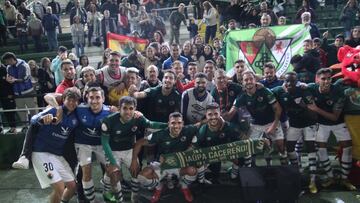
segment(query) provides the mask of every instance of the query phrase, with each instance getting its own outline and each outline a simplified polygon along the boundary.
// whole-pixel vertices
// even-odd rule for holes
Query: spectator
[[[264,1],[260,3],[260,10],[259,15],[260,17],[264,15],[262,14],[268,14],[270,16],[271,20],[270,22],[275,23],[278,21],[278,17],[277,16],[272,10],[268,8],[268,5],[266,1]],[[273,25],[272,23],[271,25]]]
[[[359,6],[357,1],[355,0],[348,0],[341,13],[340,17],[340,21],[343,26],[344,26],[345,36],[347,38],[349,38],[351,34],[351,29],[355,24],[356,19],[359,12]]]
[[[38,106],[34,98],[34,89],[31,82],[30,67],[26,62],[22,60],[17,58],[15,54],[11,52],[7,52],[2,56],[2,60],[3,60],[7,66],[7,72],[8,74],[6,80],[13,85],[14,94],[18,97],[15,100],[17,108],[21,109],[26,108],[33,108]],[[20,119],[20,121],[24,123],[24,122],[28,121],[27,111],[20,111],[18,112]],[[31,116],[36,114],[36,110],[31,110],[30,113]]]
[[[181,3],[180,3],[178,7],[178,10],[172,12],[170,15],[169,19],[171,27],[170,28],[170,42],[169,40],[170,46],[173,42],[175,37],[175,43],[178,44],[179,44],[180,26],[182,21],[186,27],[187,26],[185,16],[183,13],[184,13],[185,4]]]
[[[227,20],[232,19],[233,19],[238,23],[240,23],[241,19],[241,17],[240,13],[242,13],[242,8],[239,3],[238,0],[231,0],[230,3],[230,5],[228,6],[226,11],[227,15]]]
[[[223,55],[219,55],[216,59],[216,65],[217,69],[219,69],[226,70],[226,63],[225,59],[226,60],[224,56]]]
[[[17,10],[14,5],[11,5],[10,1],[5,1],[4,11],[6,22],[7,20],[6,25],[9,26],[15,26],[10,28],[9,29],[10,32],[15,38],[16,34],[16,30],[15,25]]]
[[[258,12],[257,9],[253,8],[251,8],[248,15],[246,17],[245,26],[248,27],[249,27],[250,24],[260,25],[260,19],[261,17]]]
[[[167,45],[167,44],[164,40],[164,39],[163,35],[161,31],[155,31],[153,35],[154,42],[160,43],[158,44],[161,45]]]
[[[189,18],[189,25],[187,27],[188,32],[189,30],[190,39],[193,39],[197,34],[198,36],[198,26],[195,22],[195,19],[193,18]]]
[[[121,7],[119,8],[118,21],[118,33],[122,35],[126,35],[126,34],[130,33],[130,26],[127,14],[126,8],[125,7]]]
[[[48,4],[48,7],[49,5],[52,9],[53,14],[55,14],[58,18],[60,22],[60,20],[61,8],[60,3],[55,0],[51,0]],[[62,32],[61,26],[58,26],[59,30],[60,35]]]
[[[337,55],[339,48],[343,46],[345,39],[344,41],[344,36],[340,34],[336,36],[335,37],[335,42],[329,45],[327,40],[328,38],[328,31],[323,33],[323,42],[321,46],[321,47],[327,54],[327,66],[330,67],[335,64],[340,63],[338,60]]]
[[[109,48],[106,48],[103,53],[102,60],[103,61],[98,62],[97,69],[100,69],[108,65],[109,65],[110,52],[113,51]]]
[[[7,38],[6,33],[7,27],[7,23],[4,12],[2,8],[0,8],[0,47],[8,45],[7,44]]]
[[[310,34],[312,39],[315,38],[320,38],[320,32],[317,26],[315,25],[317,24],[312,23],[312,21],[311,14],[308,12],[304,12],[301,16],[302,21],[302,25],[303,23],[307,29],[309,29]]]
[[[54,92],[55,90],[55,85],[54,76],[50,69],[51,62],[49,58],[45,57],[43,58],[42,58],[40,62],[40,66],[38,70],[38,77],[39,87],[39,91],[41,95],[45,95],[47,93]],[[43,107],[46,105],[44,100],[43,97],[42,97],[38,104],[39,107]]]
[[[159,57],[156,56],[155,53],[156,52],[154,47],[148,46],[146,49],[146,58],[144,59],[144,63],[145,71],[147,70],[145,69],[151,65],[153,65],[155,66],[159,69],[161,69],[162,63],[160,63],[160,61]],[[146,77],[146,72],[145,75]]]
[[[209,1],[205,1],[204,3],[203,1],[204,13],[202,23],[205,23],[206,25],[205,38],[205,43],[208,44],[210,39],[212,40],[215,38],[217,29],[217,15],[218,15],[217,11]]]
[[[42,20],[42,24],[44,28],[45,32],[47,36],[48,41],[49,51],[53,51],[57,49],[58,47],[58,42],[56,30],[56,27],[60,25],[59,22],[59,20],[56,15],[52,14],[52,11],[51,7],[47,7],[46,9],[46,13],[43,18]]]
[[[6,65],[5,65],[0,62],[0,86],[2,89],[0,92],[0,101],[1,105],[4,110],[15,109],[16,107],[14,92],[13,88],[13,84],[7,81],[7,70]],[[5,116],[9,126],[10,126],[10,130],[6,133],[16,134],[16,127],[15,112],[7,112],[3,114],[5,115]],[[0,127],[4,127],[2,126],[0,126]]]
[[[27,39],[28,35],[28,26],[26,21],[23,17],[21,13],[18,13],[17,16],[16,25],[17,33],[17,37],[19,41],[20,48],[20,52],[23,53],[28,50],[28,43]]]
[[[55,84],[56,86],[59,85],[64,78],[63,79],[63,75],[61,71],[61,64],[66,58],[67,60],[67,48],[63,46],[60,46],[58,49],[58,55],[52,60],[51,64],[50,69],[54,74],[55,80]]]
[[[210,45],[206,44],[204,47],[203,54],[205,61],[212,60],[214,63],[215,61],[213,57],[213,49]]]
[[[152,34],[154,30],[154,28],[152,24],[149,16],[146,11],[144,6],[140,6],[140,10],[139,23],[141,32],[140,33],[142,34],[140,34],[142,38],[149,39],[152,37]]]
[[[166,45],[161,45],[160,48],[160,61],[159,61],[162,65],[164,61],[170,57],[170,50],[168,46]]]
[[[131,8],[129,12],[128,13],[128,17],[130,25],[130,30],[135,31],[133,30],[140,31],[139,18],[140,20],[139,15],[138,8],[136,4],[131,4]]]
[[[261,27],[269,27],[271,24],[271,18],[269,14],[263,13],[263,14],[260,19],[260,23]]]
[[[29,34],[32,38],[34,42],[36,52],[41,52],[42,50],[42,45],[41,38],[42,40],[43,27],[41,22],[42,21],[38,19],[34,13],[31,13],[29,22],[28,24],[28,28]]]
[[[84,55],[83,55],[79,57],[79,64],[80,65],[76,66],[76,79],[82,78],[81,77],[82,69],[85,67],[89,66],[89,61],[88,56]]]
[[[30,16],[31,12],[30,10],[26,8],[26,6],[25,2],[22,2],[20,5],[19,9],[18,7],[18,11],[21,15],[22,13],[22,15],[25,20],[29,20],[28,19]]]
[[[151,20],[152,26],[153,26],[155,31],[159,31],[164,35],[166,35],[166,29],[164,19],[160,16],[159,16],[157,11],[153,9],[151,12],[150,18]]]
[[[286,20],[287,20],[285,16],[280,16],[278,19],[278,25],[286,25]]]
[[[188,62],[187,58],[180,55],[181,52],[180,47],[178,44],[172,44],[171,46],[170,53],[170,57],[163,62],[163,64],[162,69],[164,70],[171,69],[171,65],[174,61],[179,60],[182,64],[185,70],[187,68],[187,64]]]
[[[75,48],[77,58],[84,54],[85,38],[85,29],[83,24],[81,24],[80,19],[81,21],[80,16],[74,16],[74,21],[72,25],[71,24],[71,29],[72,41]]]
[[[329,67],[327,63],[328,59],[326,58],[328,57],[326,52],[321,48],[322,43],[321,39],[317,38],[315,38],[314,37],[313,42],[314,49],[318,51],[320,55],[320,68],[324,68]]]
[[[73,64],[74,67],[77,67],[79,64],[79,60],[75,53],[70,52],[68,55],[68,59],[70,59]]]
[[[346,39],[345,44],[350,46],[354,48],[358,46],[359,44],[360,46],[360,26],[358,26],[354,27],[351,31],[351,34],[349,38]]]
[[[80,0],[75,0],[75,6],[71,9],[70,14],[70,24],[71,26],[74,22],[74,17],[76,16],[80,16],[80,23],[84,25],[86,24],[87,20],[87,15],[86,10],[82,7],[80,5]]]
[[[110,13],[109,10],[105,10],[104,13],[104,17],[101,21],[101,27],[102,35],[103,39],[104,49],[108,48],[107,40],[106,37],[108,32],[116,33],[117,28],[116,24],[115,19],[110,17]]]
[[[315,22],[316,18],[315,12],[314,11],[312,7],[310,7],[308,0],[303,0],[302,6],[298,11],[296,15],[295,22],[296,23],[301,23],[302,21],[302,14],[305,12],[309,12],[311,17],[312,17],[313,22]]]
[[[184,41],[183,48],[181,53],[181,57],[182,56],[187,58],[189,62],[192,61],[191,45],[190,41],[186,41],[185,43]]]
[[[36,1],[35,3],[34,1],[33,7],[33,11],[39,19],[42,19],[45,14],[46,14],[46,10],[45,6],[40,2],[42,1]]]
[[[118,8],[116,2],[116,0],[107,0],[106,2],[101,5],[101,11],[105,16],[105,10],[108,10],[109,11],[109,15],[110,17],[115,19],[116,18],[117,18],[118,9],[116,8]]]
[[[101,39],[100,41],[101,35],[101,28],[100,24],[102,17],[102,15],[98,12],[96,7],[95,5],[91,3],[89,6],[89,10],[87,13],[87,17],[88,23],[87,21],[88,31],[88,36],[87,34],[88,40],[88,45],[89,47],[93,44],[97,46],[101,46]]]
[[[205,58],[202,54],[201,50],[199,50],[197,45],[193,44],[191,49],[192,57],[192,61],[194,61],[197,65],[199,72],[202,72],[203,70],[204,65],[205,67]]]
[[[37,96],[36,98],[37,100],[37,104],[41,103],[41,101],[43,98],[43,97],[40,92],[40,88],[39,81],[38,72],[39,68],[35,60],[30,60],[29,59],[28,64],[30,68],[31,74],[30,73],[32,85]]]

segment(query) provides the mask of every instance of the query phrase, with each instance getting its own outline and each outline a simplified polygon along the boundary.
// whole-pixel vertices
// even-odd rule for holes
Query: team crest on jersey
[[[61,128],[61,134],[65,136],[67,136],[70,132],[70,130],[67,126],[66,128],[62,127]]]
[[[333,103],[333,101],[332,100],[328,100],[326,101],[327,105],[332,105]]]
[[[234,91],[229,91],[229,95],[232,96],[236,95],[235,94]]]
[[[76,125],[77,124],[77,120],[75,119],[73,119],[72,122],[73,125]]]
[[[262,102],[263,101],[263,97],[258,97],[257,100],[258,102]]]
[[[165,143],[166,145],[170,145],[170,141],[166,141]]]
[[[169,101],[169,105],[171,106],[175,105],[175,101]]]
[[[160,99],[158,99],[158,103],[162,103],[162,100]]]
[[[296,98],[294,100],[296,104],[300,104],[302,98],[300,97]]]
[[[220,138],[224,138],[225,137],[225,133],[221,133],[219,136]]]
[[[247,105],[250,106],[251,104],[250,100],[248,103],[247,101]]]
[[[47,175],[48,178],[51,179],[53,178],[53,174],[49,172]]]
[[[288,101],[288,98],[286,97],[284,97],[284,101]]]
[[[185,142],[187,138],[184,136],[182,136],[180,140],[182,141],[180,142]]]
[[[106,132],[108,129],[106,124],[104,122],[101,126],[102,131]]]
[[[91,136],[96,136],[97,134],[96,128],[90,129],[92,128],[87,128],[88,131]]]
[[[121,134],[121,132],[123,131],[120,130],[116,131],[116,134]]]
[[[213,138],[210,137],[207,137],[206,140],[209,141]]]
[[[139,128],[137,126],[133,126],[131,130],[133,132],[134,132]]]

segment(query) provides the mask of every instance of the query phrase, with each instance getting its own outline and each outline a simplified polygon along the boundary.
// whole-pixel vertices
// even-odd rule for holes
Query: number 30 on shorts
[[[53,165],[50,161],[49,163],[43,163],[44,169],[45,172],[52,171],[54,170]]]

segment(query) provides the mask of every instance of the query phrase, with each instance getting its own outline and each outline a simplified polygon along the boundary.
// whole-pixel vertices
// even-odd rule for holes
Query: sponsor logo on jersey
[[[184,136],[182,136],[180,140],[182,141],[180,142],[185,142],[187,138]]]
[[[97,137],[97,132],[96,128],[90,129],[92,128],[87,128],[88,136],[95,137]]]
[[[213,138],[210,137],[207,137],[206,140],[209,141]]]
[[[170,141],[166,141],[165,143],[166,145],[170,145]]]
[[[51,179],[53,178],[53,174],[49,172],[47,175],[48,178]]]
[[[263,101],[263,97],[258,97],[257,100],[258,102],[262,102]]]
[[[332,105],[333,103],[333,101],[332,100],[328,100],[325,102],[329,105]]]
[[[225,137],[225,133],[221,133],[219,136],[220,138],[224,138]]]
[[[116,131],[116,134],[121,134],[121,132],[123,131],[120,130]]]
[[[67,128],[61,127],[61,134],[65,136],[67,136],[70,132],[70,128],[66,127]]]
[[[133,132],[134,132],[139,128],[137,126],[133,126],[131,130]]]

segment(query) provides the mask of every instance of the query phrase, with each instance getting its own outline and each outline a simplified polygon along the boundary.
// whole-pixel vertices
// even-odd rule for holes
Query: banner
[[[149,41],[145,39],[134,37],[127,36],[123,35],[119,35],[114,33],[107,33],[107,37],[108,47],[114,51],[118,51],[119,52],[123,55],[127,55],[132,52],[133,48],[136,48],[136,50],[141,52],[145,51],[147,44],[148,46]]]
[[[235,61],[241,59],[245,61],[250,69],[256,73],[262,74],[262,68],[265,63],[271,61],[273,62],[276,68],[276,74],[278,77],[293,69],[290,63],[292,56],[303,53],[303,41],[306,39],[311,39],[309,31],[309,26],[306,27],[301,24],[295,24],[297,25],[273,26],[260,28],[237,30],[230,31],[226,37],[226,69],[229,75],[234,75],[233,66]]]
[[[246,139],[248,140],[243,140],[225,144],[215,146],[206,148],[193,149],[188,151],[181,152],[162,155],[161,166],[161,170],[176,168],[180,168],[188,166],[200,166],[206,164],[219,162],[228,160],[228,161],[243,157],[250,155],[259,153],[263,151],[264,143],[262,139]]]

